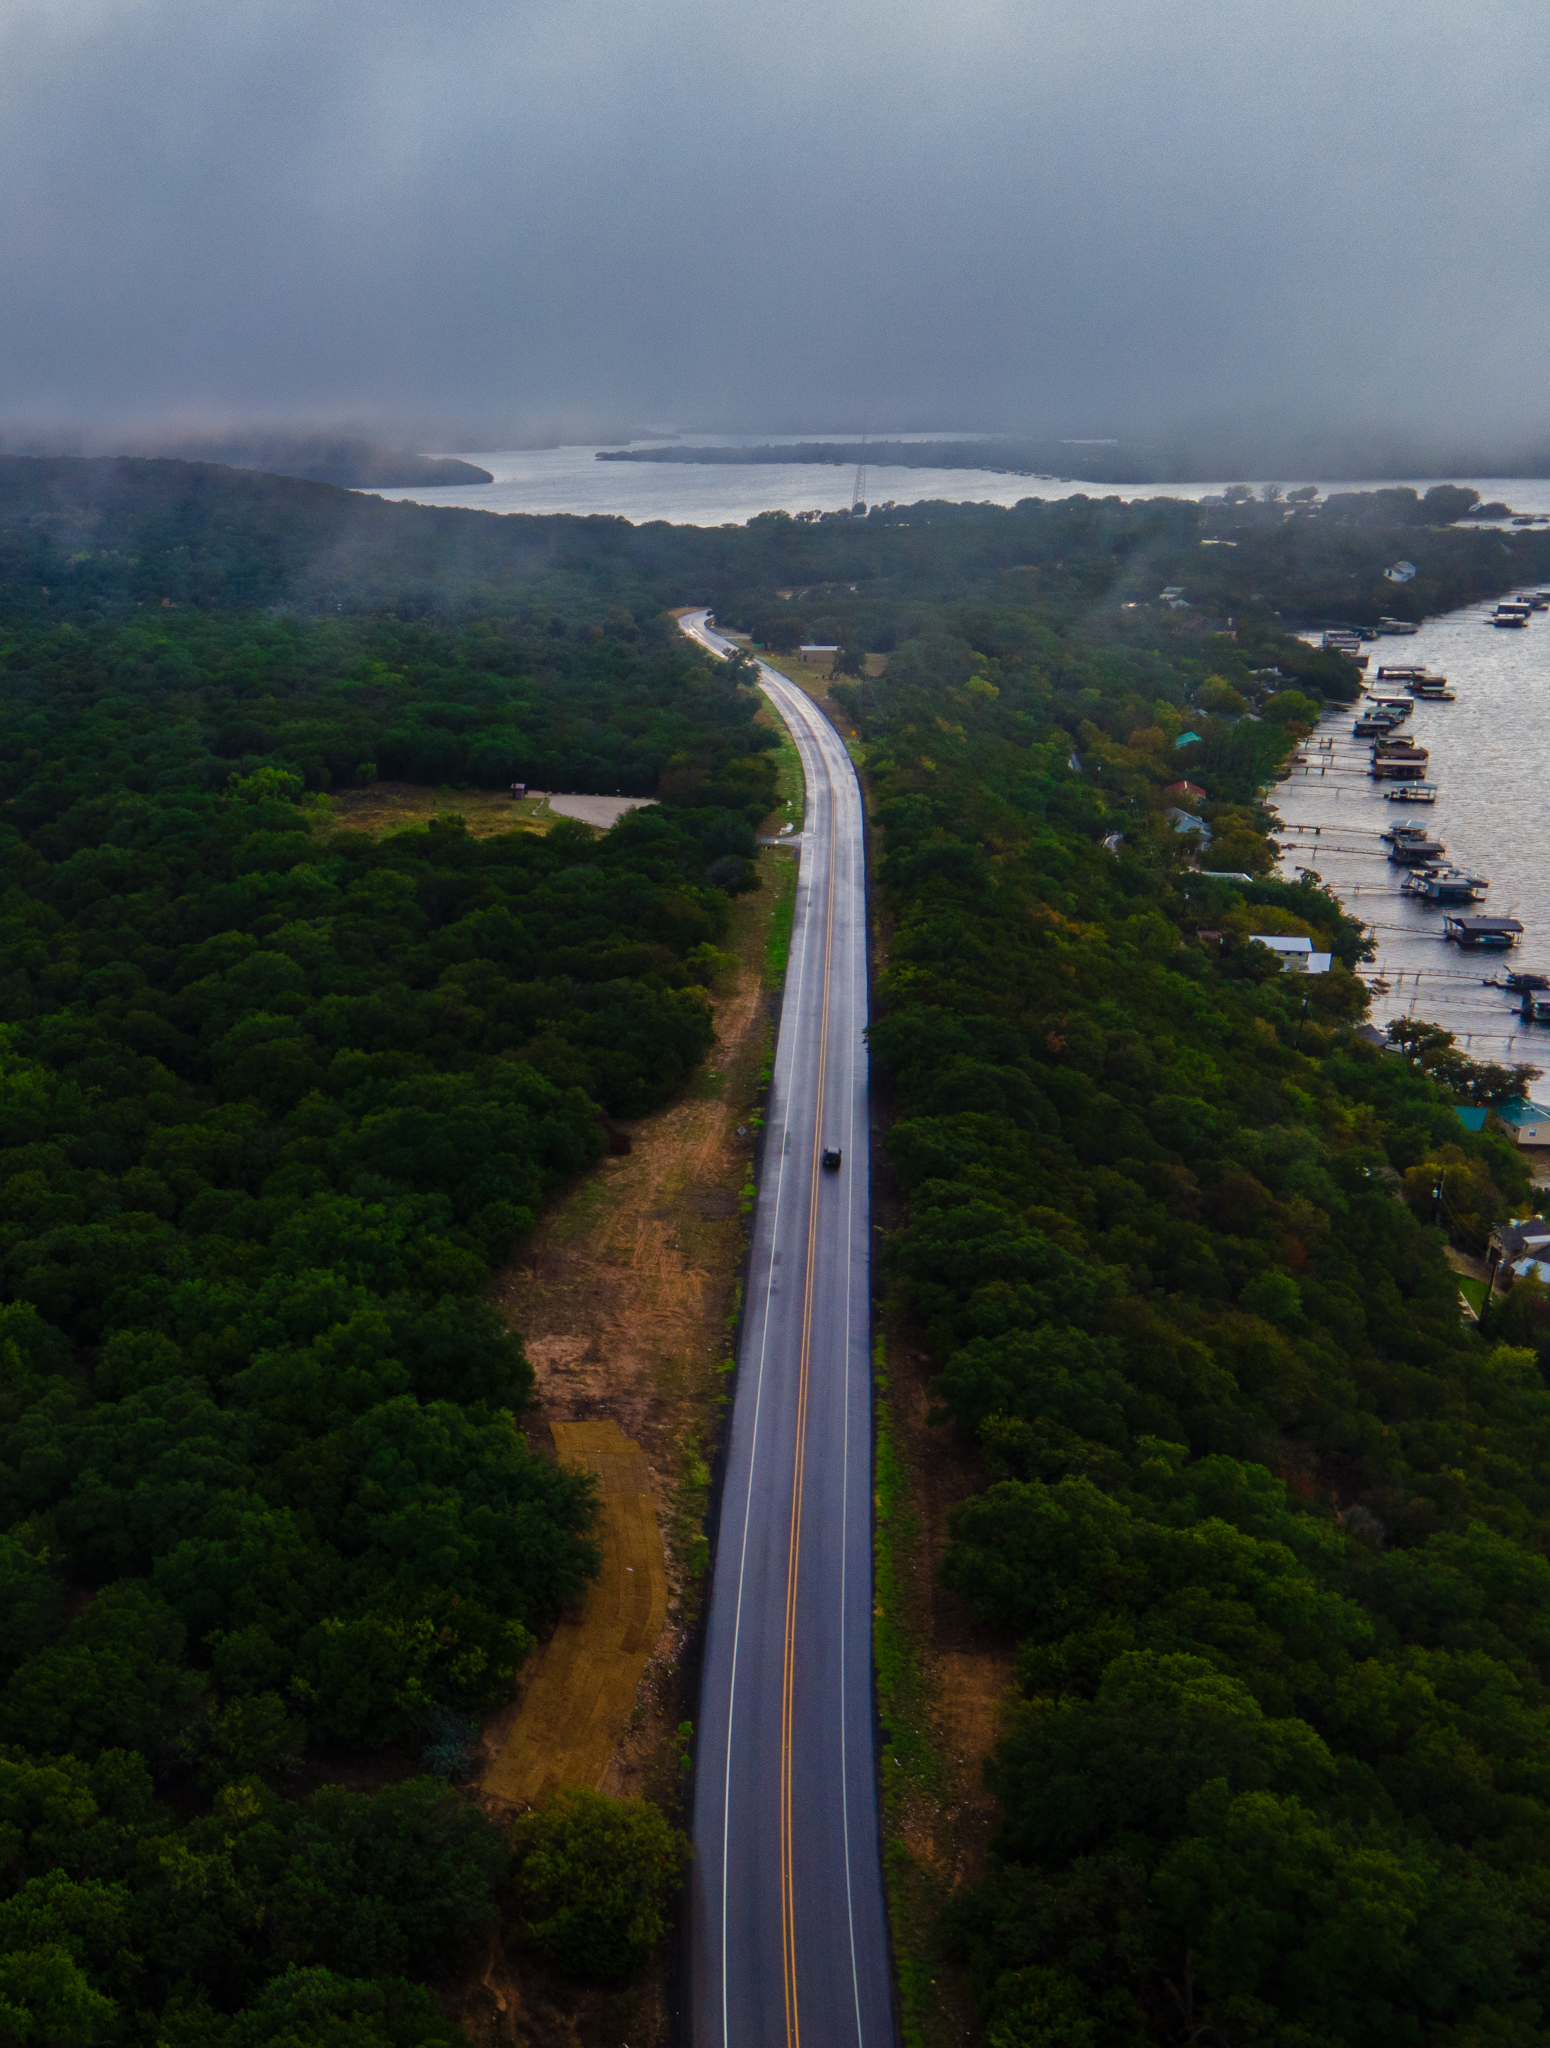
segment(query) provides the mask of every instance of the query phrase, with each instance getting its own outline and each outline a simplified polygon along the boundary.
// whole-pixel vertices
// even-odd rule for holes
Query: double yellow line
[[[800,1348],[786,1599],[780,1762],[780,1848],[784,1990],[787,2048],[800,2048],[794,1897],[793,1734],[797,1610],[806,1426],[811,1357],[812,1322],[821,1168],[837,854],[834,832],[833,782],[831,777],[828,881],[810,1204]]]

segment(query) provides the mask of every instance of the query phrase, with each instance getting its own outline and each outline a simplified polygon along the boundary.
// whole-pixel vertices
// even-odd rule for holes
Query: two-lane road
[[[879,1849],[871,1686],[872,1607],[866,907],[862,804],[855,772],[839,736],[801,690],[761,663],[761,685],[788,727],[803,761],[807,792],[793,933],[769,1107],[706,1641],[695,1793],[692,1953],[693,2048],[833,2048],[888,2048],[894,2037]],[[681,620],[685,631],[716,654],[729,651],[700,612]],[[839,1173],[822,1169],[824,1147],[842,1150]]]

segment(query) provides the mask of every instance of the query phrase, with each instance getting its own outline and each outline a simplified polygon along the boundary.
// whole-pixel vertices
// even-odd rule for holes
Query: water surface
[[[841,510],[850,507],[855,474],[852,464],[789,464],[709,465],[600,462],[595,444],[551,449],[483,452],[462,457],[492,472],[493,483],[379,492],[375,495],[430,505],[466,507],[500,513],[615,515],[640,523],[655,521],[699,525],[741,524],[763,510]],[[870,503],[907,505],[927,500],[1012,505],[1025,498],[1057,499],[1081,493],[1094,497],[1195,499],[1224,490],[1226,483],[1121,486],[987,470],[892,467],[869,467],[866,492]],[[1550,513],[1550,480],[1466,478],[1487,502],[1504,501],[1520,511]],[[1369,483],[1340,484],[1329,488],[1356,491],[1388,487]],[[1437,479],[1414,479],[1420,491]],[[765,446],[784,437],[757,436]],[[941,436],[908,437],[924,442]]]

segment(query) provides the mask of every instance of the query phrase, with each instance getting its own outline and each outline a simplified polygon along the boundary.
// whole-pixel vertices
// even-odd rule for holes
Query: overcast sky
[[[436,430],[673,424],[709,430],[992,428],[1098,435],[1260,412],[1464,429],[1550,426],[1550,7],[1545,0],[1240,0],[425,0],[0,0],[0,423],[350,419]]]

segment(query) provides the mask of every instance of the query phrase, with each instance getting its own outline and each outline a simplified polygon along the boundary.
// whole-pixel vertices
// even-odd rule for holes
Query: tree
[[[323,1968],[292,1968],[266,1986],[257,2000],[234,2018],[222,2048],[460,2048],[465,2036],[453,2023],[443,2019],[429,1990],[399,1978],[367,1980],[345,1976]]]
[[[596,1983],[620,1983],[643,1966],[665,1935],[669,1902],[689,1855],[689,1844],[656,1807],[642,1802],[620,1802],[591,1791],[577,1790],[558,1794],[541,1812],[518,1819],[513,1832],[515,1888],[521,1936],[567,1975]]]
[[[336,1786],[324,1786],[305,1808],[286,1811],[265,1904],[278,1952],[302,1964],[324,1963],[351,1976],[409,1975],[440,1979],[452,1973],[494,1931],[498,1916],[493,1896],[508,1867],[502,1835],[482,1812],[437,1779],[416,1777],[371,1797]]]

